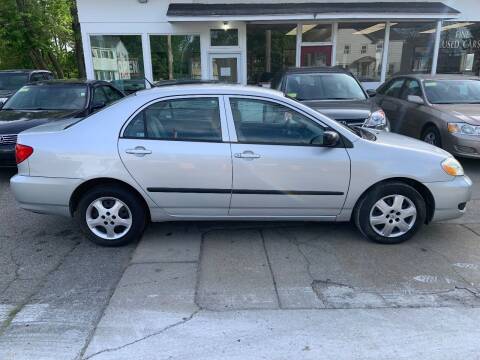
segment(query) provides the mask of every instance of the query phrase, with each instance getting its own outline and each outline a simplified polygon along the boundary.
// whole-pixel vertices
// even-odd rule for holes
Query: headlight
[[[480,135],[480,126],[475,126],[470,124],[464,123],[448,123],[448,129],[449,133],[453,134],[470,135]]]
[[[368,119],[364,122],[363,126],[366,127],[384,130],[387,128],[387,121],[386,116],[383,110],[379,110],[374,112],[373,112]]]
[[[449,175],[454,176],[462,176],[464,175],[464,171],[462,166],[456,159],[452,158],[448,158],[441,162],[442,169]]]

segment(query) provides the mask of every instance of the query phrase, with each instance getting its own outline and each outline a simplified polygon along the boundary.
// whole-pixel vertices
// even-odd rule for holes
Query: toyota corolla
[[[82,120],[65,120],[33,128],[19,135],[16,153],[19,173],[11,179],[12,189],[22,208],[40,213],[57,214],[74,217],[91,240],[102,245],[122,245],[139,238],[148,222],[180,220],[296,220],[354,222],[364,236],[379,243],[397,243],[410,239],[425,223],[456,218],[463,214],[471,195],[471,182],[458,162],[447,152],[424,142],[396,134],[361,128],[349,128],[276,91],[254,87],[205,84],[171,86],[139,92]]]

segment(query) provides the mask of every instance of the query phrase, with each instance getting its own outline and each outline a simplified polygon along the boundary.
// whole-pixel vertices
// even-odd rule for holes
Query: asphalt
[[[184,223],[151,225],[139,245],[113,249],[91,245],[69,219],[31,214],[17,209],[8,187],[9,172],[0,172],[0,319],[0,359],[116,359],[413,359],[443,359],[476,358],[480,352],[480,216],[480,162],[464,160],[466,172],[474,181],[474,195],[466,216],[459,220],[427,226],[410,242],[393,246],[384,246],[367,242],[350,224],[282,223]]]

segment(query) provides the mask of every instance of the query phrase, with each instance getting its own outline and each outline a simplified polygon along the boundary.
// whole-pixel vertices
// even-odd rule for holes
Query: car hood
[[[469,123],[473,125],[480,125],[480,104],[437,104],[433,107],[456,118],[460,121]]]
[[[437,154],[437,155],[447,157],[453,156],[446,151],[442,149],[422,141],[413,138],[398,134],[390,132],[368,130],[376,136],[375,143],[381,145],[393,147],[397,147],[403,149],[407,149],[413,151],[425,152]]]
[[[78,115],[78,111],[28,111],[6,110],[0,110],[0,134],[17,134],[20,132],[33,127],[44,124],[51,121],[59,119],[74,117]]]
[[[332,101],[328,100],[324,101],[320,100],[316,100],[300,101],[304,104],[318,111],[319,112],[336,120],[350,121],[355,120],[357,121],[362,120],[366,120],[371,114],[373,112],[380,109],[372,99],[368,99],[366,100],[344,100]]]

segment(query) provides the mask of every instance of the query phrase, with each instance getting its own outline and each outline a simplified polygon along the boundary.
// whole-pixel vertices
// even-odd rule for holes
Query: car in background
[[[271,83],[271,88],[282,91],[286,95],[348,126],[361,126],[388,131],[389,127],[388,120],[383,111],[363,88],[356,78],[347,70],[337,67],[304,67],[300,68],[290,68],[282,71],[275,75]]]
[[[128,95],[132,94],[138,91],[143,90],[147,88],[147,80],[143,78],[139,79],[128,79],[112,80],[111,83],[112,84],[118,89],[119,89]]]
[[[459,157],[480,158],[480,78],[462,75],[408,75],[394,77],[379,88],[375,97],[377,104],[383,108],[390,121],[392,131],[422,140],[442,148]]]
[[[15,146],[18,134],[27,129],[59,119],[72,118],[82,118],[89,115],[111,103],[121,99],[126,95],[107,82],[101,81],[75,80],[54,80],[50,81],[41,81],[21,87],[0,109],[0,167],[16,167],[15,156]]]
[[[21,207],[30,211],[75,217],[89,238],[98,244],[109,246],[122,245],[140,238],[148,221],[210,220],[353,221],[367,238],[382,243],[399,243],[411,237],[426,223],[461,217],[470,198],[472,181],[463,173],[461,165],[448,153],[429,144],[393,133],[343,125],[309,107],[270,89],[217,84],[164,86],[140,92],[73,124],[70,119],[40,126],[20,133],[17,146],[18,175],[11,179],[11,188]]]
[[[6,102],[16,91],[26,84],[39,81],[50,80],[54,79],[53,75],[50,71],[46,70],[2,70],[0,73],[0,106]]]

